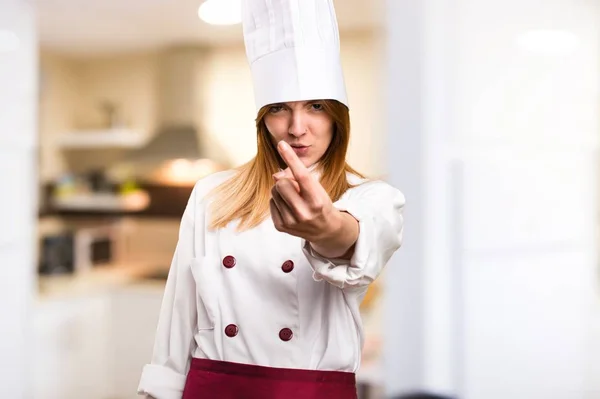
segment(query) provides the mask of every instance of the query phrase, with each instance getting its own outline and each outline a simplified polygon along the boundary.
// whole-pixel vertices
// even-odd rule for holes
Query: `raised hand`
[[[277,230],[314,242],[324,239],[339,229],[342,222],[340,213],[333,205],[329,196],[318,180],[313,176],[289,145],[285,141],[280,141],[277,147],[282,158],[288,166],[286,170],[274,175],[275,183],[272,189],[272,198],[270,202],[271,217]]]

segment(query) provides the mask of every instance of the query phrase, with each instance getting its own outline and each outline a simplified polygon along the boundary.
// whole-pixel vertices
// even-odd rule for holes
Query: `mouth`
[[[300,157],[307,156],[309,153],[310,146],[303,145],[297,144],[290,144],[290,145],[295,153]]]

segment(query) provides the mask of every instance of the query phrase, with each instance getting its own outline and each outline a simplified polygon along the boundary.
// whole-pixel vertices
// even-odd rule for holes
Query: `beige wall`
[[[98,58],[82,60],[70,58],[42,50],[40,58],[42,85],[40,101],[40,123],[39,128],[41,149],[40,170],[40,177],[42,181],[52,180],[64,172],[90,165],[105,165],[107,160],[119,156],[113,152],[62,152],[57,145],[57,138],[62,134],[75,130],[82,130],[105,127],[106,119],[100,105],[105,101],[114,101],[120,106],[125,123],[145,133],[153,132],[156,112],[157,58],[155,54],[140,54],[106,58]]]
[[[66,163],[72,156],[66,157],[55,145],[56,136],[72,129],[82,129],[101,126],[104,121],[98,105],[107,98],[121,104],[126,123],[145,133],[152,134],[156,125],[157,103],[158,56],[153,53],[83,60],[75,60],[42,51],[42,67],[45,84],[41,100],[40,141],[42,145],[41,178],[48,181],[67,169]],[[251,77],[243,46],[237,46],[211,49],[200,80],[201,98],[198,120],[202,132],[208,136],[205,142],[212,152],[228,160],[235,166],[247,161],[253,156],[256,150],[254,122],[255,112]],[[382,175],[385,161],[381,156],[383,146],[382,105],[378,78],[381,74],[379,55],[380,42],[371,31],[342,36],[342,58],[351,108],[352,138],[348,157],[351,164],[368,175]],[[106,155],[88,154],[84,157],[75,158],[78,165]]]
[[[104,100],[116,101],[121,108],[125,124],[130,124],[144,132],[151,131],[155,125],[155,117],[157,113],[157,78],[158,74],[157,55],[153,54],[136,54],[113,58],[93,59],[80,62],[80,90],[82,94],[78,99],[75,109],[75,122],[80,128],[97,127],[106,123],[100,105]]]
[[[47,181],[55,177],[65,170],[65,161],[58,150],[56,144],[56,136],[73,128],[73,115],[71,111],[75,107],[78,82],[78,71],[76,63],[62,57],[52,54],[42,53],[40,59],[41,74],[40,85],[39,130],[40,158],[40,167],[39,176],[42,181]]]

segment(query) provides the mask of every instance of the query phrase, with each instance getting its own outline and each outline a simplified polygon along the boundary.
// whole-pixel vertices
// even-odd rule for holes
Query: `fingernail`
[[[289,146],[285,141],[281,140],[278,145],[279,145],[282,150],[286,150],[290,147]]]
[[[281,172],[278,172],[274,174],[273,175],[274,178],[282,178],[284,176],[284,172],[283,171],[279,171]]]

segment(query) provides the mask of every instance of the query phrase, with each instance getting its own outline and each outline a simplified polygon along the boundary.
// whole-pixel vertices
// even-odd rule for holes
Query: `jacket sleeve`
[[[138,388],[138,394],[150,396],[157,399],[181,399],[192,354],[195,349],[194,333],[196,329],[197,321],[196,289],[194,280],[191,273],[190,264],[194,256],[194,240],[199,238],[194,236],[194,225],[197,200],[196,196],[197,184],[190,197],[181,221],[178,241],[172,261],[165,288],[159,319],[151,363],[144,366]]]
[[[313,270],[313,278],[318,281],[324,280],[340,288],[366,286],[375,280],[396,250],[401,246],[403,235],[403,210],[405,202],[404,195],[397,189],[382,181],[369,181],[349,190],[348,194],[333,204],[337,209],[347,212],[353,216],[359,222],[359,234],[355,247],[354,254],[350,260],[324,258],[313,249],[308,241],[302,240],[302,249]]]

